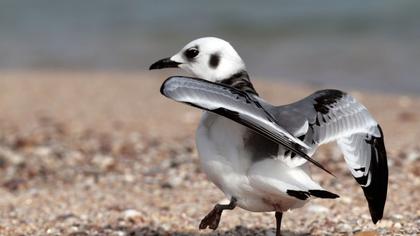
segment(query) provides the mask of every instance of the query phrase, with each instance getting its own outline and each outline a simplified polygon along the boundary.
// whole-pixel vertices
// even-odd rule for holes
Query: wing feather
[[[361,186],[367,199],[373,223],[375,223],[382,218],[387,194],[388,176],[387,156],[384,144],[384,137],[381,128],[365,107],[348,94],[337,90],[323,90],[317,92],[298,102],[278,108],[281,110],[291,110],[299,112],[305,116],[309,123],[309,128],[304,141],[312,146],[315,150],[319,145],[333,141],[337,141],[349,169],[356,180]]]
[[[288,150],[298,155],[314,164],[325,171],[332,174],[319,163],[311,158],[306,153],[309,146],[291,134],[278,124],[272,115],[261,106],[261,101],[252,95],[247,93],[223,84],[214,83],[200,79],[178,76],[174,76],[169,78],[162,84],[161,91],[163,95],[176,101],[181,102],[206,110],[216,113],[235,121],[255,131],[269,139],[283,146]]]

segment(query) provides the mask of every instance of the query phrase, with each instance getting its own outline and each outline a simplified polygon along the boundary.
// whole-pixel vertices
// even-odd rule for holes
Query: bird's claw
[[[218,226],[221,218],[221,213],[223,212],[216,209],[214,209],[204,217],[201,221],[199,227],[200,230],[205,229],[208,227],[213,230],[217,229]]]

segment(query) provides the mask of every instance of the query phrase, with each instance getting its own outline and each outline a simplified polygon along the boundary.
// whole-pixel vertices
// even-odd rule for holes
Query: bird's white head
[[[183,69],[196,77],[214,82],[226,79],[233,75],[246,70],[244,63],[238,54],[231,45],[227,41],[213,37],[205,37],[194,40],[181,49],[178,53],[169,58],[165,58],[156,62],[150,66],[150,70],[157,69],[176,67]]]

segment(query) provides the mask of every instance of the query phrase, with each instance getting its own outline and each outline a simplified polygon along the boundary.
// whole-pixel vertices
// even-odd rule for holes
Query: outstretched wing
[[[255,131],[269,139],[283,146],[288,150],[304,158],[329,173],[323,166],[308,156],[306,152],[309,147],[303,142],[292,135],[283,128],[277,124],[273,116],[264,109],[260,102],[252,95],[247,93],[223,84],[214,83],[200,79],[178,76],[174,76],[169,78],[162,84],[161,91],[163,95],[176,101],[185,103],[208,111],[213,112],[237,122]]]
[[[298,113],[304,115],[309,124],[308,130],[303,140],[308,144],[315,148],[321,144],[336,140],[343,153],[349,169],[356,180],[361,186],[368,202],[372,220],[375,223],[382,218],[387,194],[388,176],[387,156],[384,144],[384,137],[381,128],[363,105],[359,103],[351,96],[343,92],[336,90],[323,90],[317,92],[298,102],[278,108],[281,110]]]

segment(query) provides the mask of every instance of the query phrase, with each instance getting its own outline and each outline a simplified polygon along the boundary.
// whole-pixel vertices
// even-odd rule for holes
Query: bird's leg
[[[218,226],[220,221],[223,210],[233,210],[236,206],[236,199],[232,197],[229,204],[225,205],[220,204],[216,204],[211,212],[208,213],[201,221],[199,227],[199,229],[204,229],[208,227],[213,230],[217,229]]]
[[[283,216],[282,212],[275,212],[276,222],[276,236],[281,236],[281,228],[282,214]]]

